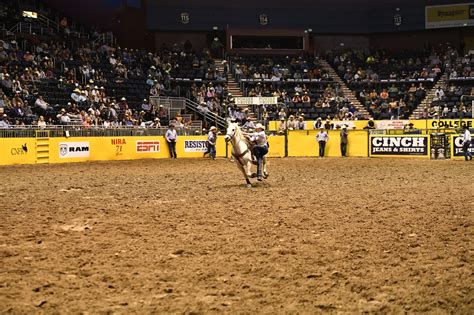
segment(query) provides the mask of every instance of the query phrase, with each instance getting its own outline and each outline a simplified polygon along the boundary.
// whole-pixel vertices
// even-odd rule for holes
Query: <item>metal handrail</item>
[[[224,129],[227,127],[227,121],[222,117],[211,112],[203,112],[199,111],[198,107],[199,105],[195,102],[189,99],[186,99],[186,104],[187,108],[189,108],[205,117],[205,119],[215,122],[216,126],[221,128]]]
[[[167,127],[154,128],[129,127],[121,126],[117,128],[107,128],[103,126],[95,126],[88,128],[82,126],[72,125],[48,125],[45,129],[34,125],[28,125],[30,126],[25,126],[6,129],[0,129],[0,138],[35,138],[37,131],[49,131],[49,137],[115,137],[138,136],[164,136],[167,130]],[[186,128],[176,128],[178,135],[194,134],[198,135],[202,135],[202,125],[200,126],[193,126]]]
[[[173,103],[178,102],[184,102],[184,108],[188,108],[197,113],[203,116],[205,119],[215,123],[217,127],[224,129],[227,127],[227,121],[222,117],[211,112],[203,112],[198,109],[199,104],[187,98],[179,97],[150,97],[150,101],[155,100],[160,104],[160,100],[165,100],[170,103],[170,108],[172,108]]]

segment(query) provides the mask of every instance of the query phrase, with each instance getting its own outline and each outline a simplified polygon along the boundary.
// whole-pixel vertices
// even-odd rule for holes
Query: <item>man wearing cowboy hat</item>
[[[462,135],[462,146],[464,154],[465,160],[465,161],[472,160],[472,154],[470,151],[472,139],[470,131],[468,126],[467,124],[463,126],[464,130],[464,132]]]
[[[166,132],[165,136],[166,140],[168,143],[170,154],[170,158],[177,158],[176,150],[177,132],[175,129],[175,128],[174,124],[170,124],[169,127],[169,128]]]
[[[302,114],[302,115],[298,117],[297,128],[297,130],[305,130],[305,126],[304,117],[303,115],[305,114]]]
[[[210,157],[210,158],[214,160],[216,159],[216,149],[217,133],[217,129],[215,126],[211,126],[209,130],[207,144],[207,151],[203,154],[204,158],[208,153]]]
[[[251,136],[250,140],[256,144],[253,149],[253,153],[257,159],[257,180],[261,182],[263,178],[262,175],[262,166],[264,157],[268,152],[268,145],[266,135],[264,131],[264,127],[260,122],[255,127],[255,133]]]
[[[347,157],[347,152],[348,136],[347,127],[345,124],[341,127],[340,138],[340,145],[341,153],[342,157]]]
[[[287,126],[288,130],[296,130],[297,128],[297,121],[295,120],[293,115],[291,115],[290,114],[289,119],[287,122]]]
[[[319,154],[320,158],[323,158],[325,154],[325,146],[327,142],[329,139],[328,135],[325,131],[325,129],[322,125],[319,129],[320,129],[316,137],[316,141],[318,142],[319,146]]]

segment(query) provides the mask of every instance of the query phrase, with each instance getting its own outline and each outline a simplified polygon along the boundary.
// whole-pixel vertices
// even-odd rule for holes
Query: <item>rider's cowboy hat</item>
[[[214,126],[211,126],[209,130],[211,131],[216,130],[218,129]]]
[[[264,130],[265,129],[263,125],[261,123],[257,123],[255,127],[255,129],[259,129]]]

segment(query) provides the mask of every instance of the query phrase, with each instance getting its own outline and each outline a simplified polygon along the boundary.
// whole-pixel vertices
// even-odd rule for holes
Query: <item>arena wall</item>
[[[154,137],[62,137],[42,139],[32,138],[0,138],[0,165],[47,163],[63,163],[93,161],[120,160],[127,160],[149,158],[157,159],[162,158],[169,158],[168,146],[163,136]],[[206,136],[180,136],[176,148],[178,157],[189,158],[202,158],[206,140]],[[219,137],[216,146],[218,157],[226,157],[226,144],[223,137]]]
[[[288,133],[288,156],[293,157],[313,157],[318,156],[319,148],[316,138],[317,131],[293,131]],[[353,157],[368,157],[368,133],[364,130],[349,130],[348,140],[347,155]],[[337,130],[330,130],[328,133],[329,139],[325,149],[325,156],[330,157],[337,157],[341,156],[340,147],[340,132]]]
[[[163,136],[150,136],[138,137],[74,137],[28,138],[0,138],[0,165],[85,162],[90,161],[102,161],[169,158],[168,146]],[[369,134],[368,130],[361,129],[349,130],[347,153],[349,157],[395,157],[428,158],[433,157],[429,134],[385,134],[385,129],[379,134]],[[315,130],[289,131],[287,136],[281,135],[268,137],[270,147],[268,157],[313,157],[318,156],[318,145]],[[177,147],[178,158],[202,158],[206,142],[206,136],[182,136],[178,138]],[[328,130],[329,140],[326,146],[326,157],[340,157],[340,130]],[[451,158],[456,159],[463,159],[463,154],[459,134],[452,134],[446,139],[450,142]],[[230,157],[231,149],[222,136],[218,138],[216,148],[218,157]],[[474,144],[470,151],[474,153]]]

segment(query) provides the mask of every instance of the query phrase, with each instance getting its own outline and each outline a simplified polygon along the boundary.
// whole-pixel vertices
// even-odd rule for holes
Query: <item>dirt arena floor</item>
[[[5,167],[0,167],[0,227],[0,312],[18,314],[49,313],[185,314],[234,313],[240,314],[388,313],[474,314],[473,224],[474,194],[473,180],[474,162],[355,158],[348,159],[270,159],[271,178],[248,189],[235,166],[227,160],[158,160]]]

